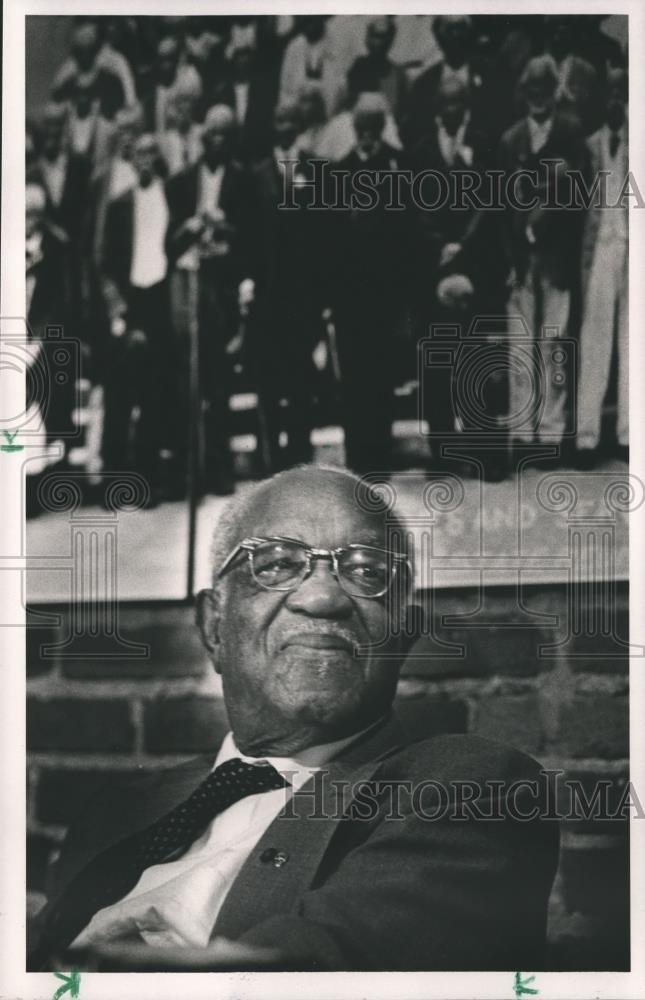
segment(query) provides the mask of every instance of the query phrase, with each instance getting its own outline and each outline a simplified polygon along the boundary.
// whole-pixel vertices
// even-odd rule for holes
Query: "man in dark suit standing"
[[[203,485],[208,492],[223,494],[233,491],[233,468],[229,442],[231,420],[229,402],[232,385],[232,363],[226,348],[237,332],[239,285],[248,277],[249,187],[244,169],[233,157],[236,138],[236,127],[233,113],[227,105],[216,105],[207,112],[202,133],[203,155],[194,165],[171,178],[167,186],[170,219],[167,240],[167,250],[178,280],[173,284],[175,313],[183,310],[188,322],[196,320],[199,329],[201,392],[207,404]]]
[[[291,471],[255,487],[220,519],[214,552],[213,586],[199,595],[198,620],[209,655],[221,678],[232,732],[208,755],[155,777],[141,776],[112,794],[106,790],[69,835],[60,859],[28,969],[55,968],[68,944],[110,954],[112,970],[249,968],[335,970],[500,970],[543,967],[547,902],[558,856],[557,824],[544,819],[546,803],[538,764],[519,752],[470,736],[440,736],[409,744],[391,709],[399,670],[413,637],[412,568],[401,524],[379,504],[372,491],[346,471],[310,467]]]
[[[258,50],[248,43],[237,45],[230,54],[226,66],[226,71],[205,96],[205,105],[226,104],[233,110],[237,127],[236,156],[246,164],[257,162],[271,153],[273,133],[273,112],[277,101],[278,77],[275,69],[260,62]]]
[[[417,339],[429,337],[433,326],[459,326],[459,342],[466,338],[473,319],[478,313],[498,313],[503,310],[503,275],[498,255],[489,251],[495,236],[492,217],[460,194],[460,176],[467,173],[474,188],[484,187],[484,172],[493,162],[492,139],[472,122],[470,89],[458,78],[449,78],[439,84],[436,113],[431,131],[410,150],[408,159],[415,177],[429,172],[443,179],[441,188],[428,178],[426,192],[421,187],[419,200],[413,207],[413,320]],[[426,357],[422,375],[423,418],[428,422],[431,436],[433,468],[444,466],[443,446],[454,439],[459,406],[454,394],[457,359],[453,357],[455,344],[436,345],[433,355],[441,359],[436,365]],[[443,294],[450,285],[463,293],[456,296]],[[443,279],[455,277],[460,280],[447,283]],[[455,467],[448,461],[446,468]]]
[[[137,177],[137,184],[108,205],[101,263],[101,280],[112,336],[111,358],[106,361],[103,457],[105,467],[113,472],[132,467],[148,478],[153,503],[160,484],[160,450],[167,445],[172,408],[169,309],[165,243],[169,214],[163,182],[157,175],[158,147],[153,135],[147,132],[138,139],[134,147],[133,164]],[[140,410],[135,431],[135,455],[130,455],[128,444],[134,405]]]
[[[338,178],[337,191],[344,173],[348,191],[353,191],[360,176],[368,179],[374,195],[374,204],[367,209],[357,202],[329,212],[329,255],[331,298],[336,322],[341,381],[346,462],[349,467],[359,472],[388,471],[391,460],[391,436],[394,401],[394,336],[401,316],[409,274],[409,217],[405,206],[396,209],[388,208],[389,184],[386,175],[399,170],[401,163],[400,154],[381,139],[387,106],[382,94],[365,93],[358,98],[353,114],[355,145],[348,155],[335,165],[332,175]]]
[[[544,350],[545,378],[541,377],[531,361],[532,344],[538,345],[544,328],[548,329],[550,337],[566,337],[571,331],[579,270],[581,227],[581,211],[574,204],[567,172],[583,168],[587,157],[583,134],[578,119],[556,109],[558,78],[557,68],[551,56],[543,55],[529,60],[519,84],[529,112],[503,135],[500,148],[500,164],[507,182],[518,171],[519,181],[506,188],[509,199],[503,218],[507,268],[510,275],[511,292],[508,304],[509,320],[517,330],[517,316],[525,323],[530,341],[510,341],[509,391],[510,405],[510,433],[520,447],[535,440],[560,446],[565,431],[567,407],[567,385],[552,350]],[[547,207],[555,192],[557,207]]]
[[[310,210],[308,206],[321,198],[322,190],[312,175],[310,163],[303,161],[297,142],[301,126],[296,102],[279,104],[273,119],[273,154],[256,165],[252,173],[254,215],[253,276],[255,283],[250,347],[254,375],[265,425],[265,472],[273,472],[311,459],[315,371],[312,354],[322,335],[323,281],[323,212]],[[281,433],[286,433],[287,443],[281,443]]]

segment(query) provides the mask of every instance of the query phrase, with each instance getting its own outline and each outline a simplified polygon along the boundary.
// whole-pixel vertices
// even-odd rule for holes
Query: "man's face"
[[[361,111],[356,113],[354,117],[354,129],[356,136],[358,146],[366,155],[373,155],[377,150],[380,143],[385,121],[383,114],[380,112],[366,112]]]
[[[555,93],[553,88],[539,82],[533,82],[527,87],[526,98],[529,115],[539,122],[545,121],[552,115],[555,105]]]
[[[62,143],[64,128],[64,122],[62,118],[52,118],[44,121],[42,128],[42,148],[44,155],[48,158],[55,158],[62,149]]]
[[[206,158],[209,163],[217,163],[224,162],[228,157],[231,149],[232,133],[232,127],[223,122],[219,124],[214,123],[205,130],[202,136],[202,142]]]
[[[226,705],[238,746],[293,749],[354,733],[386,713],[394,695],[401,660],[354,655],[354,647],[386,641],[379,651],[404,656],[403,639],[392,635],[392,627],[400,609],[393,613],[388,597],[369,599],[348,596],[332,574],[328,560],[314,561],[311,574],[292,592],[267,591],[254,582],[246,559],[241,559],[223,578],[219,612],[217,665],[222,675]],[[268,486],[254,502],[242,529],[247,536],[288,536],[326,550],[357,543],[386,546],[384,522],[361,511],[354,498],[354,483],[339,475],[308,470]]]
[[[165,86],[170,86],[175,80],[179,57],[179,49],[178,44],[174,38],[165,38],[159,45],[157,53],[157,68],[158,78],[161,84]]]
[[[78,65],[82,72],[89,72],[93,67],[100,45],[96,26],[91,24],[86,24],[79,28],[75,35],[72,47],[74,57]]]
[[[155,140],[152,136],[142,136],[135,145],[133,159],[133,165],[138,175],[140,184],[145,187],[151,183],[155,173],[155,163],[158,152]]]
[[[443,31],[440,44],[446,60],[450,65],[459,66],[466,61],[470,53],[470,46],[471,36],[469,23],[464,18],[457,16],[446,16],[444,20]]]
[[[293,145],[299,133],[299,125],[295,111],[285,109],[277,111],[274,120],[274,136],[276,144],[280,149],[287,150]]]
[[[369,25],[366,34],[366,47],[369,54],[376,58],[383,58],[388,52],[391,46],[392,40],[392,33],[386,21],[383,19]]]

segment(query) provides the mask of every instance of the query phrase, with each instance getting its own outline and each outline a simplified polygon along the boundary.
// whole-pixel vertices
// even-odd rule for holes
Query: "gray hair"
[[[364,478],[345,468],[323,464],[303,464],[290,469],[281,471],[265,479],[246,486],[226,503],[215,527],[211,545],[211,573],[212,585],[216,586],[218,582],[217,575],[226,558],[244,536],[243,524],[258,495],[271,485],[277,483],[295,471],[319,471],[333,473],[343,477],[353,484],[356,495],[362,487],[365,491],[364,509],[373,513],[386,512],[386,503],[380,499],[377,489]],[[401,541],[402,550],[406,552],[411,559],[405,526],[397,515],[390,513],[389,519]]]

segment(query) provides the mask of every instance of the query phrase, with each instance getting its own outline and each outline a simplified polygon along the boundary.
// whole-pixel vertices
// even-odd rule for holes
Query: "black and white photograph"
[[[643,719],[642,532],[645,494],[641,403],[645,178],[639,111],[645,101],[643,11],[637,3],[445,4],[342,4],[9,2],[4,14],[0,501],[3,641],[8,641],[3,709],[5,835],[2,996],[28,998],[227,996],[395,996],[632,998],[645,988],[642,942]]]

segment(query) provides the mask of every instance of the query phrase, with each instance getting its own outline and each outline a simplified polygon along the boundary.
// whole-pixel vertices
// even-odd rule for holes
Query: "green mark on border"
[[[524,995],[535,995],[539,993],[538,989],[530,988],[528,984],[532,983],[535,979],[534,975],[529,976],[523,980],[521,972],[515,972],[513,991],[518,998]]]
[[[0,445],[0,451],[5,452],[14,452],[23,450],[25,446],[18,444],[14,444],[14,440],[18,433],[18,430],[14,431],[13,434],[6,430],[2,432],[8,443]]]
[[[72,1000],[76,1000],[79,995],[81,977],[79,972],[73,971],[67,975],[55,972],[54,975],[59,979],[63,980],[63,984],[56,991],[53,996],[53,1000],[59,1000],[65,993],[69,992]]]

